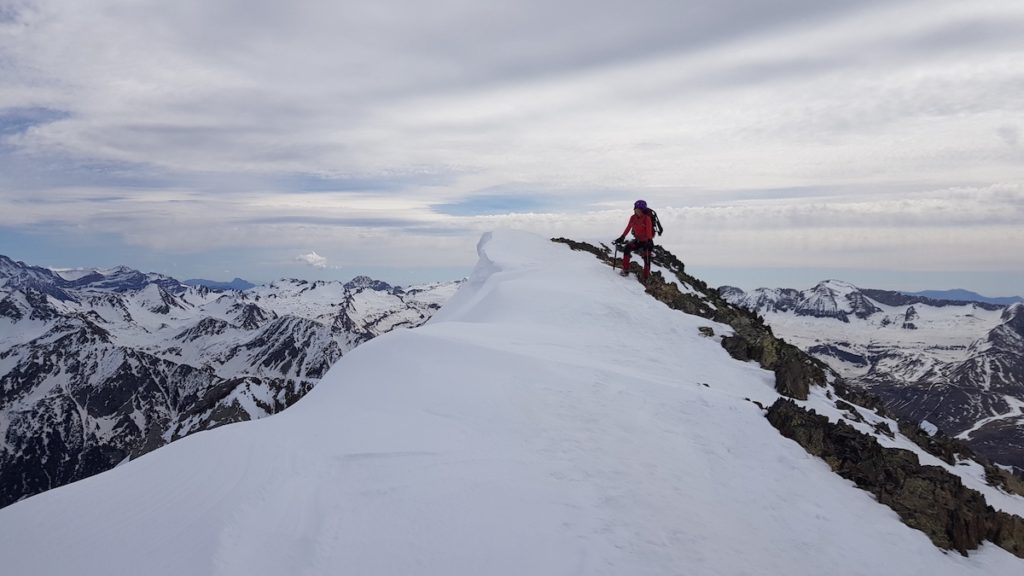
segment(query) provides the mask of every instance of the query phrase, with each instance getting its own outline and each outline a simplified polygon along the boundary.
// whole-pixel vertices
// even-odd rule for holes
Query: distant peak
[[[834,279],[829,279],[818,283],[815,287],[816,289],[823,288],[839,292],[846,292],[859,291],[858,287],[851,283],[846,281]]]
[[[374,279],[364,275],[360,275],[355,277],[344,285],[345,288],[350,290],[363,289],[367,288],[377,291],[388,291],[392,290],[392,286],[385,282]]]

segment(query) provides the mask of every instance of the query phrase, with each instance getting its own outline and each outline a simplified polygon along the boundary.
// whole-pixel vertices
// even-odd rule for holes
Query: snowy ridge
[[[1009,576],[1024,571],[1024,561],[990,544],[966,557],[937,550],[923,534],[900,523],[895,514],[775,431],[752,400],[767,406],[777,398],[771,373],[728,357],[718,340],[730,327],[669,309],[592,258],[531,235],[503,231],[486,235],[479,244],[480,266],[437,316],[416,329],[391,332],[362,345],[338,361],[318,386],[290,409],[272,417],[191,436],[109,472],[37,496],[0,510],[0,552],[10,573],[48,575],[82,571],[112,574],[279,574],[872,574]],[[843,419],[822,389],[804,404]],[[1024,501],[1008,496],[995,505],[1021,511]]]

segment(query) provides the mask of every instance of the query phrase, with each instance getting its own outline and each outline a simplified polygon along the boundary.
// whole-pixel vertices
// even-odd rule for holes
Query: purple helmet
[[[637,200],[634,204],[634,208],[638,208],[643,210],[647,210],[647,205],[646,201],[642,200]]]

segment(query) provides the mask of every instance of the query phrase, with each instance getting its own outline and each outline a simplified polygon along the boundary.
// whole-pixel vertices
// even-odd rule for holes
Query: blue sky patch
[[[556,213],[577,212],[588,209],[595,202],[628,197],[622,191],[609,189],[597,190],[547,190],[528,187],[521,189],[514,186],[496,186],[472,194],[453,202],[435,204],[431,206],[434,212],[452,216],[467,216],[498,215],[516,213]],[[628,202],[632,202],[631,196]]]
[[[418,223],[414,220],[398,218],[357,218],[335,217],[303,216],[282,216],[278,217],[256,218],[247,220],[249,224],[279,224],[325,226],[381,228],[402,228]]]
[[[432,205],[433,210],[438,213],[455,216],[498,215],[502,214],[546,211],[549,204],[545,199],[532,196],[523,196],[507,194],[494,194],[490,195],[479,195],[466,198],[456,202]]]
[[[46,108],[12,108],[0,111],[0,136],[9,136],[23,133],[32,127],[65,119],[71,116],[68,112]]]
[[[275,189],[292,192],[335,192],[388,191],[400,191],[413,186],[440,186],[452,183],[454,179],[454,174],[430,172],[432,173],[373,176],[352,175],[330,176],[307,173],[295,173],[276,176],[271,180],[271,184]]]

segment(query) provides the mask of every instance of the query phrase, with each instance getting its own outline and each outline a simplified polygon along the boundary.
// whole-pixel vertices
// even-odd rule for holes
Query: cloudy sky
[[[1019,0],[834,0],[514,0],[290,0],[0,0],[0,253],[38,265],[60,267],[125,265],[185,277],[269,281],[283,276],[346,279],[363,272],[398,284],[463,276],[476,261],[475,242],[483,231],[510,226],[548,235],[607,241],[619,235],[637,197],[657,208],[667,232],[658,240],[712,285],[809,287],[819,280],[838,277],[865,287],[917,290],[963,287],[991,295],[1024,294],[1024,3]]]

